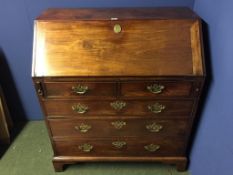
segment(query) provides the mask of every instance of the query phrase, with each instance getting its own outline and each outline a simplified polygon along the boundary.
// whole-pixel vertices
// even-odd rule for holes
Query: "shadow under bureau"
[[[34,33],[34,42],[32,76],[41,106],[43,110],[54,153],[53,162],[56,171],[63,171],[63,164],[71,164],[79,162],[98,161],[153,161],[177,165],[177,170],[185,171],[187,163],[187,152],[190,141],[190,135],[205,77],[205,70],[203,58],[201,27],[201,21],[197,15],[187,8],[116,8],[114,9],[50,9],[45,11],[35,20]]]

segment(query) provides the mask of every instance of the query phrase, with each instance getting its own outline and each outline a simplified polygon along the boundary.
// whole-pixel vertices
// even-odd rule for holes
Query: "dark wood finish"
[[[93,137],[93,138],[101,136],[103,137],[107,137],[110,135],[114,137],[124,137],[128,136],[135,137],[144,137],[154,138],[169,137],[173,137],[184,138],[186,133],[187,128],[187,120],[171,120],[153,119],[133,118],[127,119],[118,117],[114,119],[94,119],[90,118],[80,119],[79,120],[75,119],[49,119],[49,124],[53,137],[75,137],[79,138],[88,137]],[[152,132],[145,127],[148,125],[150,125],[154,123],[163,127],[157,132]],[[83,124],[91,126],[91,128],[87,132],[83,133],[77,128]],[[126,123],[119,129],[115,128],[112,123],[117,121],[121,121]]]
[[[62,172],[64,167],[64,163],[60,162],[57,162],[53,161],[53,165],[56,172]]]
[[[157,81],[141,82],[136,81],[132,82],[121,83],[121,95],[125,97],[131,97],[150,98],[173,97],[188,97],[192,96],[192,82],[188,82],[182,81],[180,82],[176,81],[172,82],[166,81]],[[154,84],[156,84],[164,86],[164,88],[161,93],[155,94],[151,92],[146,88]]]
[[[185,159],[185,160],[177,162],[176,165],[177,171],[178,171],[182,172],[186,170],[187,166],[187,162],[188,164],[187,159]]]
[[[187,164],[187,158],[183,156],[170,157],[164,156],[146,157],[141,156],[139,157],[131,157],[133,156],[128,157],[124,156],[125,157],[111,156],[113,157],[107,156],[109,157],[103,156],[99,157],[97,156],[93,157],[81,156],[75,156],[77,157],[71,156],[54,156],[53,159],[53,163],[58,163],[62,166],[65,164],[72,164],[80,162],[98,162],[96,161],[103,162],[126,162],[133,162],[131,161],[138,162],[156,162],[170,164],[176,164],[178,165],[183,164]],[[58,166],[58,168],[59,172],[60,170]],[[185,171],[184,169],[183,171]],[[63,172],[63,169],[62,170]]]
[[[107,156],[105,157],[111,156],[124,157],[133,156],[137,157],[144,156],[148,157],[159,156],[176,156],[183,155],[184,153],[184,145],[183,141],[175,138],[165,139],[151,139],[147,140],[138,138],[124,138],[120,137],[122,138],[100,139],[102,138],[96,139],[79,139],[74,141],[74,139],[71,141],[55,141],[56,152],[56,156],[79,156],[92,157]],[[93,146],[93,149],[89,152],[84,152],[78,148],[80,147],[78,146],[85,144],[85,143],[89,144]],[[151,144],[159,145],[160,147],[159,149],[153,152],[152,152],[145,150],[144,146],[148,145]],[[111,143],[115,141],[124,141],[127,143],[121,148],[117,148],[112,145],[113,144]]]
[[[46,97],[51,98],[72,98],[87,97],[85,96],[91,97],[95,97],[112,96],[116,96],[116,83],[112,82],[85,82],[80,81],[82,82],[46,82],[44,85],[45,91],[46,93]],[[80,94],[80,95],[76,93],[71,88],[79,85],[84,86],[87,86],[88,88],[87,92],[84,94]]]
[[[34,67],[33,72],[34,76],[123,76],[137,76],[182,75],[198,75],[202,74],[202,67],[199,55],[199,51],[195,51],[201,46],[193,46],[190,40],[190,31],[193,26],[195,21],[191,20],[173,20],[171,23],[166,20],[134,20],[130,21],[75,21],[67,22],[59,21],[49,22],[39,21],[35,23],[36,32],[36,36],[34,52]],[[123,31],[117,34],[113,31],[114,24],[120,24]],[[41,52],[42,47],[46,47],[46,52]],[[195,52],[195,57],[191,54]],[[178,29],[176,26],[180,26]],[[138,43],[140,39],[140,45]]]
[[[193,102],[190,100],[184,100],[180,101],[176,100],[149,100],[145,101],[141,100],[119,100],[126,103],[126,108],[125,106],[122,110],[118,111],[111,107],[110,103],[114,102],[117,100],[93,101],[95,100],[90,101],[74,100],[45,100],[44,103],[44,107],[47,115],[59,115],[63,116],[70,115],[78,116],[93,115],[104,116],[108,115],[133,116],[143,116],[147,115],[156,116],[165,116],[169,115],[178,116],[186,116],[191,114],[192,110]],[[165,106],[165,109],[160,113],[156,114],[152,112],[148,109],[148,105],[152,105],[154,104],[157,103],[161,104]],[[86,113],[82,114],[80,114],[72,110],[72,106],[78,104],[80,104],[79,103],[88,107],[88,109]]]
[[[13,126],[12,119],[11,119],[5,99],[1,86],[0,87],[0,144],[9,144],[10,142],[10,132]]]
[[[54,152],[53,162],[55,171],[62,171],[65,164],[89,161],[148,161],[159,162],[176,165],[178,171],[185,171],[187,164],[187,149],[189,145],[190,137],[205,77],[205,71],[201,30],[201,21],[197,15],[187,8],[118,8],[116,9],[49,9],[39,16],[35,22],[34,47],[33,58],[32,75],[40,103],[44,113],[47,126]],[[88,106],[88,111],[81,115],[73,110],[71,106],[79,104]],[[149,110],[148,106],[157,103],[166,106],[160,113],[154,113]],[[164,86],[161,92],[153,93],[148,91],[148,85],[158,84]],[[73,93],[72,86],[88,86],[87,92],[83,94]],[[160,146],[159,150],[151,153],[145,150],[144,146],[152,143]],[[110,104],[115,101],[122,101],[127,104],[120,110],[115,110]],[[154,124],[163,126],[158,132],[149,132],[145,125]],[[88,152],[84,152],[78,147],[85,143],[90,144],[94,147]],[[113,147],[112,141],[122,141],[128,143],[120,149]],[[120,129],[115,129],[111,123],[115,121],[122,121],[126,124]],[[80,132],[79,128],[82,124],[91,126],[87,132]],[[119,33],[114,33],[114,27],[117,23],[122,28]]]

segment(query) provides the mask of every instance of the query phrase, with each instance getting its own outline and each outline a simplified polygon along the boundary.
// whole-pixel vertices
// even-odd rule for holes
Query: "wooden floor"
[[[25,126],[18,136],[16,137],[11,145],[5,153],[0,160],[0,175],[52,175],[56,174],[63,175],[132,175],[186,175],[190,174],[187,172],[180,173],[176,171],[175,167],[171,166],[153,163],[85,163],[73,165],[66,168],[64,172],[58,173],[54,172],[51,160],[52,156],[52,151],[46,129],[43,121],[34,121],[26,124]]]

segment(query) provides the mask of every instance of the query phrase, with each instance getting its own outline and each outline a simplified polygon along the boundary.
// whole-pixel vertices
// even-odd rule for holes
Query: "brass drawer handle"
[[[72,110],[76,112],[77,113],[82,114],[87,112],[88,108],[88,106],[83,105],[79,103],[77,104],[76,104],[72,106]]]
[[[78,84],[77,86],[72,86],[72,91],[76,93],[77,94],[81,95],[86,93],[88,90],[88,86]]]
[[[120,25],[119,24],[115,24],[113,29],[115,33],[120,33],[122,29]]]
[[[115,121],[111,123],[116,129],[120,129],[127,124],[125,123],[127,122],[121,121]]]
[[[152,112],[158,114],[156,113],[161,113],[163,109],[164,110],[166,107],[167,106],[157,103],[156,103],[152,105],[148,105],[148,109]]]
[[[158,94],[162,92],[162,91],[165,87],[162,85],[158,84],[155,84],[147,86],[147,88],[151,93]]]
[[[126,102],[120,101],[114,101],[116,102],[111,102],[110,105],[111,107],[118,111],[122,110],[125,106],[126,108]]]
[[[79,146],[78,148],[84,152],[90,152],[93,148],[93,146],[89,144],[85,143],[85,144]]]
[[[153,144],[149,144],[149,145],[144,146],[144,149],[150,152],[154,152],[160,149],[160,146],[158,145]]]
[[[150,131],[151,132],[159,132],[163,127],[163,126],[158,124],[154,122],[152,124],[146,125],[146,129]]]
[[[75,129],[80,131],[82,133],[86,133],[87,132],[92,128],[91,125],[86,125],[88,124],[81,123],[80,126],[75,126]]]
[[[120,149],[127,144],[126,143],[125,141],[114,141],[116,142],[112,142],[112,145],[116,148]]]

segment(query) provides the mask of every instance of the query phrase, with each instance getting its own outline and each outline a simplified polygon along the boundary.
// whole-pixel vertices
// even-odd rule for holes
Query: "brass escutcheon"
[[[112,145],[116,148],[120,149],[127,144],[126,143],[125,141],[114,141],[116,142],[112,142]]]
[[[126,108],[126,102],[120,101],[114,101],[116,102],[111,102],[110,105],[111,107],[118,111],[122,110],[125,106]]]
[[[158,145],[153,144],[149,144],[149,145],[144,146],[144,149],[150,152],[154,152],[158,150],[159,148],[160,150],[160,146]]]
[[[151,123],[153,124],[146,125],[146,129],[150,131],[151,132],[159,132],[163,127],[163,126],[158,124],[155,122]]]
[[[77,86],[72,86],[72,91],[77,94],[81,95],[86,93],[88,90],[88,86],[78,84]]]
[[[163,110],[164,110],[166,106],[158,103],[156,103],[152,105],[148,105],[148,109],[152,112],[158,114],[156,113],[161,113],[162,111]]]
[[[79,103],[77,104],[76,104],[72,106],[72,110],[76,112],[77,113],[82,114],[87,112],[88,108],[88,107]]]
[[[125,123],[127,122],[121,121],[115,121],[111,123],[116,129],[120,129],[127,124]]]
[[[162,85],[158,84],[155,84],[147,86],[147,91],[148,89],[151,93],[158,94],[162,92],[162,91],[165,87]]]
[[[86,125],[88,124],[81,123],[80,126],[75,126],[75,129],[80,131],[82,133],[86,133],[87,132],[92,128],[91,125]]]
[[[113,29],[115,33],[120,33],[122,29],[120,25],[119,24],[115,24]]]
[[[90,152],[93,148],[93,146],[89,144],[85,143],[84,144],[79,146],[78,148],[84,152]]]

